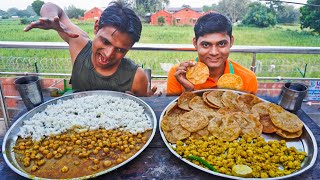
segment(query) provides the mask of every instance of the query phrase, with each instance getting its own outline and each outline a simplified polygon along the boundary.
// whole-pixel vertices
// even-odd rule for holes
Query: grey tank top
[[[71,80],[72,88],[74,92],[94,90],[107,90],[123,92],[127,91],[131,91],[134,78],[138,65],[133,62],[132,60],[125,58],[122,59],[118,69],[115,73],[109,76],[103,76],[97,72],[96,72],[94,68],[91,60],[92,50],[92,43],[90,40],[86,45],[81,51],[78,55],[75,61],[73,66]]]

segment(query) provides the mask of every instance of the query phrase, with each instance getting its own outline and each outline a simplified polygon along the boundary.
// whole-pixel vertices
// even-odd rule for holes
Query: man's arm
[[[25,28],[25,31],[28,31],[34,28],[38,28],[47,30],[52,29],[57,31],[59,35],[63,40],[69,44],[69,49],[72,61],[73,63],[76,58],[78,54],[84,46],[85,46],[89,39],[87,33],[82,30],[77,26],[71,22],[71,21],[64,11],[58,6],[52,3],[48,2],[43,5],[40,11],[41,17],[38,21],[34,22],[33,22]]]
[[[176,66],[175,66],[171,67],[171,68],[168,73],[167,85],[166,94],[168,96],[173,96],[180,95],[183,91],[181,84],[178,82],[174,74],[176,73]]]
[[[148,80],[146,75],[144,71],[141,67],[138,67],[138,68],[135,74],[134,80],[132,86],[131,92],[136,96],[148,96]]]
[[[196,64],[192,61],[186,61],[184,62],[183,62],[178,65],[173,66],[170,70],[168,74],[167,86],[167,90],[166,94],[169,96],[176,95],[180,95],[182,92],[187,91],[193,91],[194,87],[194,86],[186,77],[186,73],[190,67],[194,66]]]

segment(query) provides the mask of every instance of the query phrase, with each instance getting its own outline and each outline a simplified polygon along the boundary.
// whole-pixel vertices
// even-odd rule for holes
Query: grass
[[[303,46],[320,47],[320,36],[307,31],[300,30],[298,25],[290,26],[278,26],[270,28],[238,27],[233,27],[233,34],[235,38],[235,45],[264,46]],[[0,49],[0,67],[5,71],[34,71],[34,62],[37,62],[40,72],[71,73],[71,66],[69,52],[66,50],[51,50],[29,49]],[[303,70],[306,63],[308,63],[306,77],[320,77],[319,73],[320,65],[320,55],[278,54],[257,54],[258,69],[257,76],[279,76],[302,77],[296,68]],[[176,27],[174,26],[152,26],[144,23],[140,43],[171,44],[191,44],[193,36],[193,27],[189,26]],[[44,30],[34,29],[28,32],[23,32],[25,25],[21,25],[18,20],[13,21],[5,20],[0,20],[0,41],[21,41],[44,42],[63,42],[54,30]],[[196,57],[196,52],[179,52],[157,51],[129,51],[127,57],[133,59],[136,63],[145,65],[143,67],[151,68],[153,74],[165,75],[167,73],[161,69],[160,63],[171,63],[175,64],[178,62]],[[229,58],[234,60],[248,68],[251,66],[252,54],[236,53],[232,53]],[[73,21],[78,25],[93,38],[93,22],[87,22]],[[271,69],[271,65],[275,65],[276,69]]]

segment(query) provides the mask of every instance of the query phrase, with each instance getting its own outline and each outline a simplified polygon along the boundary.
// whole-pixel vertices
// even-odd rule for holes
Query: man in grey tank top
[[[108,90],[125,92],[139,96],[143,96],[152,95],[157,89],[153,88],[148,93],[148,81],[143,69],[132,61],[124,57],[134,43],[139,41],[142,28],[141,22],[137,15],[130,9],[117,2],[113,2],[104,10],[99,19],[94,23],[94,32],[95,36],[92,42],[87,33],[71,22],[65,12],[57,5],[48,2],[43,5],[40,12],[41,18],[37,21],[32,23],[25,28],[25,32],[34,28],[38,28],[47,30],[52,29],[56,30],[61,38],[69,44],[69,50],[73,66],[71,81],[73,90],[76,91],[101,90]]]

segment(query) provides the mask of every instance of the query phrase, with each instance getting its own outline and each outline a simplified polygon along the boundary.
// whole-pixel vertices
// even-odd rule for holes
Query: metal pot
[[[298,83],[294,83],[288,82],[284,84],[284,85],[279,96],[278,104],[284,108],[285,109],[291,111],[296,111],[300,109],[303,101],[307,93],[307,86],[304,84]]]

